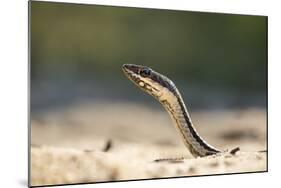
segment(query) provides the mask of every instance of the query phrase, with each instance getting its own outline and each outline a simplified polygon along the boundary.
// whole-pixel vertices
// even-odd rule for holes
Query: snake
[[[199,134],[192,123],[191,118],[188,112],[185,104],[179,91],[174,83],[170,79],[163,75],[146,66],[141,65],[129,64],[124,64],[122,67],[123,72],[128,78],[130,80],[142,90],[152,96],[158,101],[159,101],[169,114],[171,118],[174,122],[175,127],[182,139],[184,144],[192,155],[195,157],[203,157],[220,153],[223,152],[218,149],[212,146],[205,141]]]

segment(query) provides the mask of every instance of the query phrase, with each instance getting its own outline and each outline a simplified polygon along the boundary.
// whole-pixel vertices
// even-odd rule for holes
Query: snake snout
[[[124,64],[122,67],[123,70],[127,72],[130,71],[136,74],[138,74],[140,69],[142,69],[143,66],[136,65],[132,64]]]

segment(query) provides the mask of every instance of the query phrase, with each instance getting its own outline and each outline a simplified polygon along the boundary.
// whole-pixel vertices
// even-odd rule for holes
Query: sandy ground
[[[193,158],[183,144],[167,113],[160,107],[153,108],[138,104],[108,103],[93,104],[89,103],[82,105],[73,105],[68,108],[31,116],[31,182],[32,186],[39,185],[60,184],[125,180],[167,177],[189,176],[214,174],[263,171],[267,170],[266,152],[257,152],[266,149],[266,110],[253,108],[241,110],[209,111],[200,111],[190,112],[193,122],[201,136],[212,145],[223,150],[230,150],[238,146],[242,149],[233,156],[228,152],[219,155],[200,158]],[[156,159],[171,158],[179,158],[184,157],[180,162],[165,161],[155,162]]]

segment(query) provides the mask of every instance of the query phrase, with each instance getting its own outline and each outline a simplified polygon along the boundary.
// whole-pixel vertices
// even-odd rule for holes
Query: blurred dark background
[[[172,79],[182,94],[185,101],[195,109],[266,107],[267,79],[267,18],[262,16],[253,16],[166,10],[133,8],[59,3],[35,2],[31,3],[31,49],[31,111],[33,112],[64,107],[76,103],[88,101],[105,101],[138,102],[153,106],[157,104],[152,98],[135,87],[123,74],[121,67],[123,63],[140,64],[148,66]]]

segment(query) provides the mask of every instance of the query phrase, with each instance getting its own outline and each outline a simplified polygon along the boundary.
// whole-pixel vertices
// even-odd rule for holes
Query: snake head
[[[171,80],[157,72],[148,67],[140,65],[128,64],[123,64],[122,68],[126,76],[135,84],[140,88],[149,94],[155,97],[159,100],[161,101],[161,97],[165,96],[168,94],[173,94],[176,92],[176,88],[174,84]]]

